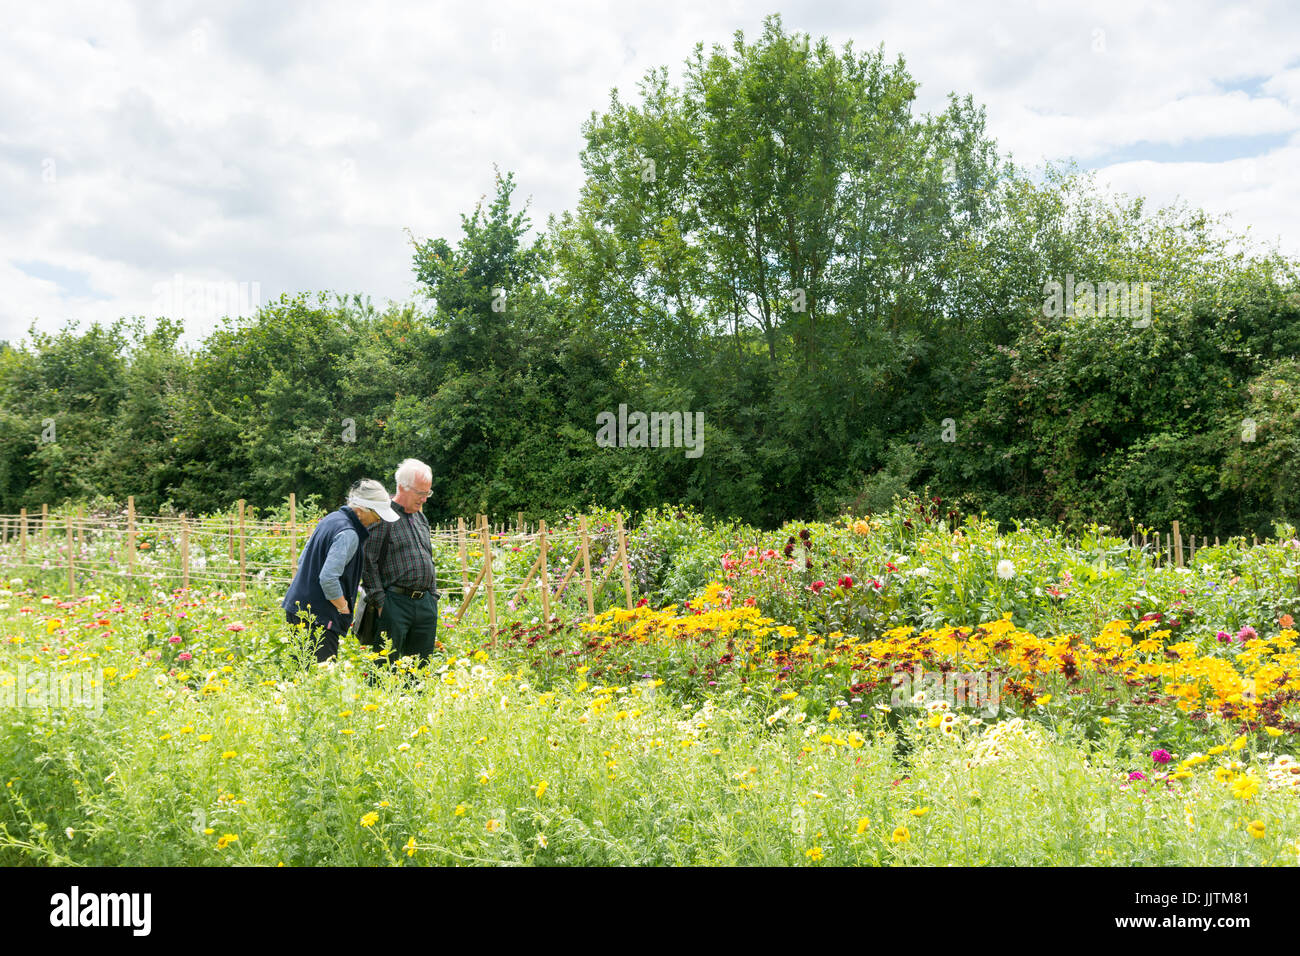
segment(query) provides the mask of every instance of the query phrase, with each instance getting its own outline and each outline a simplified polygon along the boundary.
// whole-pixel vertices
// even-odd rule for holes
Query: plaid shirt
[[[366,544],[362,580],[368,602],[374,600],[376,606],[383,606],[385,587],[395,585],[414,590],[432,591],[437,600],[436,575],[432,557],[430,527],[421,510],[408,512],[394,500],[393,507],[399,517],[397,522],[381,522],[371,528]],[[382,567],[378,561],[381,550],[385,551]]]

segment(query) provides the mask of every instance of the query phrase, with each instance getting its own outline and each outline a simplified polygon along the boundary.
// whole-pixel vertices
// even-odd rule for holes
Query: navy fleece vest
[[[305,621],[309,610],[319,626],[340,634],[344,630],[342,615],[325,596],[319,582],[319,575],[334,539],[341,531],[350,528],[356,532],[359,538],[357,551],[345,567],[340,579],[344,597],[350,608],[354,607],[357,589],[360,580],[368,531],[350,508],[344,507],[326,516],[319,522],[304,548],[297,573],[290,586],[282,605],[289,619],[293,621],[297,617]]]

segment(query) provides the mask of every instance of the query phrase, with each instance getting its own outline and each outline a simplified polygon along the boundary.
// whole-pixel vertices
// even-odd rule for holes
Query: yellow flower
[[[186,725],[179,729],[178,733],[185,734],[193,732],[194,727],[193,729],[192,725]]]
[[[580,676],[584,675],[588,672],[589,668],[587,665],[582,665],[575,669],[575,673]]]
[[[1039,706],[1044,706],[1051,702],[1052,696],[1050,693],[1036,698],[1034,703]]]
[[[486,829],[490,832],[495,832],[499,827],[499,821],[495,819],[489,819],[486,824]]]
[[[1239,778],[1231,784],[1231,790],[1234,797],[1248,801],[1258,793],[1260,789],[1258,781],[1254,777],[1246,775]]]
[[[806,851],[805,856],[812,861],[818,861],[824,859],[824,853],[821,847],[813,847]]]
[[[198,740],[205,743],[209,742],[213,739],[213,735],[209,734],[202,734],[198,736]]]
[[[535,796],[539,798],[544,794],[548,786],[546,781],[541,781],[535,788]]]
[[[869,827],[870,823],[869,818],[863,817],[858,822],[856,832],[859,835],[864,834]]]
[[[413,857],[417,850],[414,837],[413,836],[408,839],[407,843],[403,848],[409,857]]]
[[[171,738],[171,733],[164,733],[158,738],[164,741]]]
[[[467,810],[467,806],[463,804],[459,804],[454,810],[454,816],[463,816]]]
[[[893,832],[891,836],[891,840],[896,843],[902,843],[907,842],[910,838],[910,834],[907,828],[903,826],[898,826]]]
[[[360,820],[360,826],[364,828],[372,827],[379,819],[379,816],[377,812],[372,811],[365,814]]]
[[[207,828],[202,832],[206,835],[212,835],[215,831],[211,828]]]
[[[238,756],[237,752],[231,750],[223,752],[222,757],[223,760],[228,759],[232,759]]]
[[[796,699],[799,695],[795,692],[785,692],[781,694],[781,700],[788,701]]]
[[[841,717],[841,713],[838,707],[833,706],[830,711],[827,717],[828,722],[836,720]]]
[[[219,838],[216,845],[218,849],[224,849],[232,843],[239,840],[239,836],[232,834],[225,834]]]
[[[1218,745],[1214,747],[1211,747],[1207,752],[1210,756],[1218,755],[1226,751],[1226,745]]]
[[[350,710],[344,710],[340,712],[338,716],[341,718],[346,718],[351,716],[353,712],[349,709]]]
[[[1282,735],[1283,731],[1275,727],[1268,726],[1264,728],[1267,734],[1272,737],[1277,737]]]
[[[1265,833],[1265,823],[1261,820],[1253,820],[1247,826],[1247,832],[1253,837],[1257,839],[1262,838]]]
[[[920,818],[929,812],[929,807],[918,807],[908,811],[914,816]]]
[[[1231,749],[1235,751],[1243,749],[1246,744],[1246,737],[1243,735],[1237,738],[1231,745]]]

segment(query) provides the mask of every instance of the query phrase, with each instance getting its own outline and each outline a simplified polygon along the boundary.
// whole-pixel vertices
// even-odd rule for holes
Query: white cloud
[[[631,101],[644,70],[665,64],[676,79],[696,43],[729,45],[737,28],[751,41],[759,34],[768,3],[500,3],[475,6],[323,3],[290,7],[263,3],[142,5],[127,2],[21,6],[0,41],[0,218],[0,338],[18,338],[37,315],[45,328],[149,312],[155,286],[176,274],[215,281],[260,282],[264,301],[289,292],[323,289],[405,300],[414,290],[406,228],[418,236],[458,236],[460,216],[492,188],[492,163],[516,172],[519,200],[532,196],[534,224],[575,204],[580,183],[581,123],[607,105],[611,87]],[[1108,152],[1157,144],[1194,150],[1204,141],[1290,135],[1300,128],[1299,14],[1289,7],[1099,3],[1081,8],[1044,4],[1011,10],[992,2],[940,5],[900,1],[867,7],[857,2],[786,4],[784,26],[866,51],[883,43],[887,58],[905,55],[924,109],[942,108],[947,92],[970,93],[988,108],[989,130],[1023,165],[1070,156],[1104,163]],[[1106,180],[1161,200],[1176,193],[1213,211],[1234,210],[1237,222],[1295,245],[1300,199],[1285,172],[1296,160],[1295,137],[1255,156],[1255,179],[1246,179],[1244,157],[1221,162],[1127,162],[1106,166]],[[30,276],[16,264],[45,264],[48,275],[83,275],[81,284]]]

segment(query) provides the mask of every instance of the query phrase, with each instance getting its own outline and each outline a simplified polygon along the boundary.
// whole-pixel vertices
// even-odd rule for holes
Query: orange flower
[[[1289,629],[1293,627],[1294,620],[1291,614],[1284,614],[1279,620],[1280,626],[1284,629]]]

